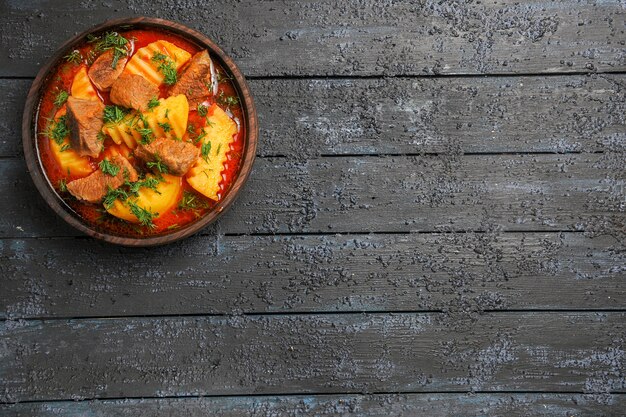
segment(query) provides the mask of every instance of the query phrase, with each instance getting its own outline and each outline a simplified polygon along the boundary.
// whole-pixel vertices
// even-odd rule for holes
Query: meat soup
[[[211,57],[209,52],[171,33],[155,30],[130,30],[121,33],[111,32],[89,38],[85,43],[68,55],[49,82],[39,107],[37,123],[39,153],[47,177],[63,200],[87,223],[97,230],[121,236],[141,237],[165,234],[184,226],[208,213],[228,192],[239,171],[244,136],[240,100],[227,74]]]

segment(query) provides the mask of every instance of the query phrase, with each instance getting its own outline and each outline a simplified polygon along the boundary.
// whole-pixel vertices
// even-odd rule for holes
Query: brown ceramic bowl
[[[140,17],[107,21],[73,37],[61,46],[41,69],[34,81],[27,97],[22,124],[22,132],[25,157],[29,171],[37,188],[45,200],[55,212],[76,229],[92,237],[116,244],[128,246],[152,246],[166,244],[192,235],[216,220],[233,202],[241,190],[251,171],[255,156],[258,134],[257,115],[249,89],[243,75],[231,58],[226,55],[216,44],[204,35],[180,24],[162,19]],[[245,129],[244,146],[240,169],[229,190],[213,209],[200,219],[170,233],[143,238],[123,237],[95,230],[74,212],[57,193],[48,180],[40,159],[36,137],[36,122],[43,91],[56,66],[67,54],[84,41],[88,34],[97,34],[107,31],[138,29],[144,28],[153,29],[170,32],[186,39],[208,50],[210,54],[232,78],[232,82],[240,97]]]

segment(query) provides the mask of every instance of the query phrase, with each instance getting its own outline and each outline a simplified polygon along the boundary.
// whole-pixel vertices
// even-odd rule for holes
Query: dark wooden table
[[[626,223],[626,7],[623,1],[431,1],[222,1],[210,3],[166,0],[4,1],[0,9],[1,62],[0,151],[0,415],[16,416],[395,415],[492,415],[521,416],[626,415]],[[106,19],[135,15],[173,19],[206,33],[234,57],[248,78],[258,106],[261,130],[260,147],[252,177],[240,199],[218,224],[181,243],[154,249],[117,248],[79,235],[48,210],[29,179],[21,151],[20,122],[25,96],[36,71],[59,44],[72,35]]]

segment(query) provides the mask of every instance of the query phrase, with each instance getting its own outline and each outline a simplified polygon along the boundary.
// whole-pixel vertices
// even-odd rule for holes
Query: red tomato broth
[[[40,101],[37,118],[38,146],[39,156],[49,181],[66,203],[89,225],[99,231],[126,237],[142,237],[166,234],[198,220],[213,209],[217,203],[196,192],[187,182],[183,175],[179,203],[184,191],[193,193],[199,201],[205,202],[207,207],[184,210],[175,207],[166,213],[160,213],[159,217],[153,220],[154,227],[144,226],[119,219],[106,212],[102,204],[92,204],[79,201],[68,193],[59,191],[62,179],[68,182],[81,177],[65,173],[57,162],[50,147],[50,140],[45,134],[52,119],[59,109],[53,102],[60,91],[70,92],[73,80],[77,72],[84,66],[88,66],[87,58],[93,47],[90,43],[86,42],[77,48],[83,58],[80,64],[65,62],[60,63],[50,80]],[[231,187],[238,174],[243,153],[245,129],[243,122],[241,104],[227,108],[221,105],[224,110],[229,110],[233,117],[237,119],[240,128],[233,141],[227,154],[227,160],[221,173],[219,200],[223,198]],[[201,50],[197,45],[170,32],[155,30],[131,30],[118,32],[132,42],[129,60],[138,49],[158,40],[166,40],[184,49],[193,55]],[[218,90],[216,94],[207,98],[205,104],[209,107],[221,93],[227,96],[239,97],[236,90],[228,78],[223,77],[218,84]],[[89,158],[92,168],[97,169],[100,161],[108,156],[110,149],[120,148],[108,136],[104,143],[105,149],[97,158]],[[194,124],[196,132],[206,125],[206,118],[200,116],[195,108],[190,108],[187,125]],[[99,90],[93,86],[106,106],[111,104],[108,92]],[[166,98],[169,86],[161,85],[159,98]],[[214,60],[215,72],[224,76],[225,70]],[[135,167],[141,166],[131,153],[129,160]],[[185,133],[183,140],[190,140]],[[151,171],[143,169],[146,173]],[[127,153],[118,149],[123,154]]]

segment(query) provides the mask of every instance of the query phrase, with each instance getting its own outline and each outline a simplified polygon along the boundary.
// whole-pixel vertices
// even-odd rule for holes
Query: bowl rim
[[[28,170],[38,191],[54,212],[76,229],[94,238],[122,246],[154,246],[166,244],[191,236],[217,220],[233,203],[249,177],[255,159],[258,136],[258,121],[255,106],[247,83],[241,71],[234,62],[220,47],[204,34],[179,23],[159,18],[136,17],[107,20],[72,37],[61,45],[40,69],[29,90],[24,109],[22,121],[22,138],[25,158]],[[209,50],[212,59],[217,58],[222,67],[234,77],[233,84],[242,102],[242,111],[245,127],[244,150],[238,175],[224,198],[217,203],[211,211],[198,220],[178,230],[166,234],[141,238],[119,236],[95,230],[80,219],[57,192],[49,181],[42,164],[38,149],[36,120],[42,95],[49,77],[61,59],[76,46],[81,43],[87,35],[112,30],[128,30],[135,28],[151,28],[171,32]]]

